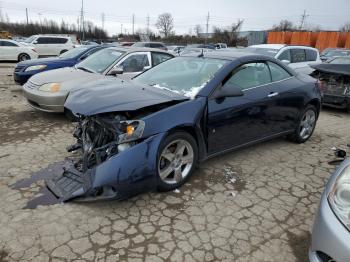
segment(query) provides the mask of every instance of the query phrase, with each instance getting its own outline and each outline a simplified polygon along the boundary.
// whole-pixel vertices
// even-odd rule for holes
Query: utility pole
[[[38,13],[40,21],[41,34],[42,33],[43,33],[42,23],[42,19],[41,18],[42,14],[40,13]]]
[[[82,0],[81,13],[81,21],[82,35],[82,39],[83,41],[85,37],[85,33],[84,30],[85,32],[84,23],[84,0]]]
[[[306,18],[310,15],[308,15],[306,14],[306,10],[305,9],[301,17],[300,25],[299,30],[302,30],[305,23]]]
[[[209,24],[210,16],[209,11],[208,14],[206,18],[206,33],[205,40],[205,44],[207,44],[208,33],[210,32],[208,32],[209,28]]]
[[[134,37],[134,30],[135,20],[135,16],[133,13],[132,18],[132,34]]]
[[[147,35],[149,35],[149,31],[150,21],[150,17],[148,14],[146,18],[147,24]]]
[[[123,24],[121,24],[121,29],[120,33],[122,36],[123,32]]]
[[[105,16],[105,14],[103,13],[101,14],[102,26],[103,31],[104,30]]]
[[[28,9],[26,7],[26,18],[27,26],[29,24],[28,13]]]

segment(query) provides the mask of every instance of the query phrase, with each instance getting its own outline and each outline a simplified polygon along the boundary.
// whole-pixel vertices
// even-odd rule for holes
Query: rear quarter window
[[[315,50],[305,49],[306,57],[306,61],[316,61],[317,59],[317,52]]]
[[[291,49],[291,55],[292,59],[291,61],[292,63],[296,63],[305,62],[306,60],[305,49]]]

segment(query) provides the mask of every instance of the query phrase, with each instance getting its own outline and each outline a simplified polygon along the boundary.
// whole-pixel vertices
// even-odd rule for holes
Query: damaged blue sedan
[[[229,51],[213,52],[179,57],[166,61],[131,80],[105,79],[90,83],[90,87],[85,87],[72,92],[64,106],[73,112],[80,118],[74,134],[78,142],[70,147],[68,151],[80,151],[81,155],[70,165],[65,167],[62,173],[54,175],[46,179],[47,186],[55,195],[63,201],[74,199],[94,200],[99,199],[119,199],[126,198],[138,193],[153,190],[168,191],[179,187],[188,179],[200,162],[222,153],[281,136],[285,136],[297,143],[303,143],[311,137],[316,125],[320,110],[321,100],[320,90],[315,80],[309,76],[296,74],[293,70],[273,58],[240,52]]]

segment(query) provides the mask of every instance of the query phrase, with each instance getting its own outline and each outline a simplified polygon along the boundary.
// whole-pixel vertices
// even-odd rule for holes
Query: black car
[[[178,57],[164,62],[129,81],[114,79],[104,79],[91,83],[89,87],[73,91],[66,101],[65,107],[75,113],[80,119],[74,134],[78,142],[68,149],[81,152],[81,156],[63,171],[47,179],[46,182],[50,190],[63,201],[74,198],[100,199],[105,198],[124,198],[137,193],[149,190],[172,190],[183,184],[193,172],[199,163],[211,157],[239,148],[277,137],[284,136],[297,143],[303,143],[310,138],[314,130],[320,112],[321,96],[315,79],[305,75],[298,75],[291,69],[275,59],[260,55],[237,52],[214,51],[203,54]]]
[[[350,56],[348,57],[337,57],[330,60],[325,63],[311,66],[315,70],[311,75],[319,80],[319,81],[323,96],[322,104],[328,106],[343,109],[345,109],[350,112]]]

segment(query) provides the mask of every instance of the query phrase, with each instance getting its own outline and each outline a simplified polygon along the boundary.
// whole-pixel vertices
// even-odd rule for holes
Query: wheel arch
[[[179,125],[181,126],[176,126],[168,130],[168,134],[171,134],[177,132],[185,132],[191,135],[195,140],[197,144],[198,150],[198,160],[200,161],[205,158],[206,154],[205,144],[206,146],[206,144],[203,137],[202,132],[192,125]]]
[[[321,109],[321,102],[319,101],[320,100],[315,98],[313,99],[306,104],[306,106],[308,105],[312,105],[316,107],[317,111],[317,117],[318,119]]]

